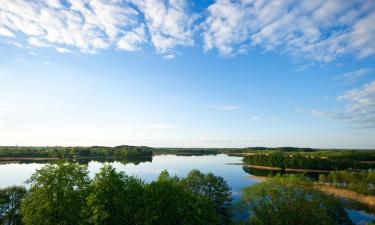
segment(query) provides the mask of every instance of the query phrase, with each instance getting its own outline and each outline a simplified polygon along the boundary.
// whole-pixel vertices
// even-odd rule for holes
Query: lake
[[[129,175],[134,175],[148,182],[156,179],[161,171],[166,170],[172,175],[185,176],[193,169],[197,169],[205,173],[210,172],[223,177],[227,182],[231,186],[234,198],[237,199],[241,196],[241,189],[257,182],[254,178],[252,178],[243,170],[242,166],[237,164],[242,163],[242,157],[230,156],[221,154],[219,155],[180,156],[174,155],[156,155],[151,158],[139,159],[132,161],[128,161],[118,162],[120,161],[108,162],[112,165],[119,171],[122,171]],[[0,188],[12,185],[26,185],[24,182],[38,169],[45,165],[45,162],[18,163],[0,164]],[[375,216],[358,210],[348,210],[350,218],[358,224],[365,224],[375,218]],[[90,178],[94,176],[102,166],[103,162],[93,160],[88,162],[87,161]]]

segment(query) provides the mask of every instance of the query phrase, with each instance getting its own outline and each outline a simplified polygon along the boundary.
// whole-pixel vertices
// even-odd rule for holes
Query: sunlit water
[[[172,175],[185,176],[193,169],[198,169],[204,173],[211,172],[225,179],[232,189],[233,194],[236,199],[240,197],[242,188],[256,183],[257,181],[253,179],[243,170],[241,165],[233,165],[236,163],[242,163],[242,157],[229,156],[221,154],[221,155],[186,156],[166,155],[153,156],[152,161],[141,162],[137,165],[130,163],[110,162],[118,171],[122,171],[129,175],[134,175],[148,182],[155,180],[162,170],[166,170]],[[24,182],[38,169],[42,167],[44,163],[12,163],[8,164],[0,164],[0,187],[4,187],[12,185],[26,185]],[[349,210],[350,217],[358,224],[364,224],[372,219],[375,219],[375,216],[356,210]],[[90,177],[93,177],[103,165],[103,163],[95,161],[88,162],[88,168]]]

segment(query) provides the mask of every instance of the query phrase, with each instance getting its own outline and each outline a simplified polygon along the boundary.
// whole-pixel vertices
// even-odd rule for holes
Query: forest
[[[136,224],[145,225],[211,225],[249,224],[253,225],[270,224],[307,224],[348,225],[352,224],[341,202],[335,198],[314,189],[311,182],[302,176],[291,175],[277,176],[269,179],[265,182],[256,184],[244,189],[244,195],[238,203],[233,202],[233,193],[224,179],[211,173],[205,174],[197,170],[192,170],[187,176],[182,178],[170,175],[167,171],[163,171],[155,181],[148,183],[134,176],[129,176],[122,172],[118,172],[108,164],[104,165],[93,178],[89,178],[87,166],[62,161],[56,164],[49,164],[38,170],[28,180],[29,188],[16,186],[0,189],[0,224],[25,225],[79,225],[83,224],[88,225]],[[246,215],[244,220],[238,219],[239,215]]]
[[[273,153],[269,153],[265,154],[260,153],[246,156],[242,161],[246,164],[270,167],[275,167],[283,169],[289,168],[296,169],[328,170],[360,170],[375,169],[375,163],[359,161],[364,157],[360,154],[356,157],[352,157],[352,154],[346,154],[345,152],[339,153],[343,155],[340,156],[336,154],[332,155],[328,153],[328,154],[313,155],[308,155],[299,153],[281,152],[277,152]],[[372,151],[365,155],[369,155],[369,158],[365,158],[368,160],[372,159],[374,154]]]
[[[61,146],[53,147],[29,147],[7,146],[0,146],[0,157],[35,157],[68,158],[78,158],[101,157],[116,157],[120,158],[133,157],[152,156],[152,148],[143,146],[136,146],[120,145],[122,146],[110,147],[101,146],[83,147],[59,147]]]

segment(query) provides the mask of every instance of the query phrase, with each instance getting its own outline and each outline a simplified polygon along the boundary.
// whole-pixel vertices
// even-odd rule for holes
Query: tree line
[[[117,157],[121,158],[132,157],[149,157],[153,155],[152,148],[148,147],[140,146],[133,146],[121,145],[123,146],[109,147],[102,146],[82,147],[30,147],[4,146],[0,146],[0,157],[43,157],[66,158],[74,158],[97,157]]]
[[[333,171],[326,175],[322,173],[319,177],[319,182],[336,186],[336,187],[348,189],[362,194],[371,195],[375,195],[375,172],[373,171],[354,172],[348,171]]]
[[[375,164],[362,162],[358,160],[353,159],[341,158],[331,158],[312,156],[308,156],[297,153],[290,154],[292,153],[275,152],[277,153],[263,154],[257,154],[246,156],[243,160],[244,163],[254,165],[271,167],[275,167],[283,169],[289,168],[298,169],[303,169],[326,170],[338,170],[355,169],[359,169],[363,170],[375,168]]]

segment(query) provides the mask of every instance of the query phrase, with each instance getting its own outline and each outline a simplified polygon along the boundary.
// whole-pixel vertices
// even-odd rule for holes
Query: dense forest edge
[[[258,153],[245,156],[243,162],[248,165],[262,166],[267,167],[277,168],[282,170],[289,169],[323,170],[323,171],[346,170],[366,170],[375,168],[375,151],[337,151],[333,152],[327,151],[318,151],[314,152],[282,152]]]
[[[177,224],[186,225],[223,225],[240,224],[259,225],[264,224],[349,225],[353,224],[349,218],[342,202],[336,198],[314,188],[314,183],[302,175],[278,175],[270,178],[263,182],[244,188],[242,198],[237,203],[233,201],[233,193],[224,179],[211,173],[206,174],[194,169],[185,177],[172,176],[166,171],[161,172],[157,180],[147,183],[134,176],[129,176],[122,172],[117,172],[110,164],[105,164],[93,178],[89,178],[87,166],[67,161],[59,161],[58,163],[48,164],[34,173],[28,181],[29,187],[16,186],[0,189],[0,224],[27,225],[52,225],[56,224],[85,225],[135,224],[144,225],[173,225]]]

